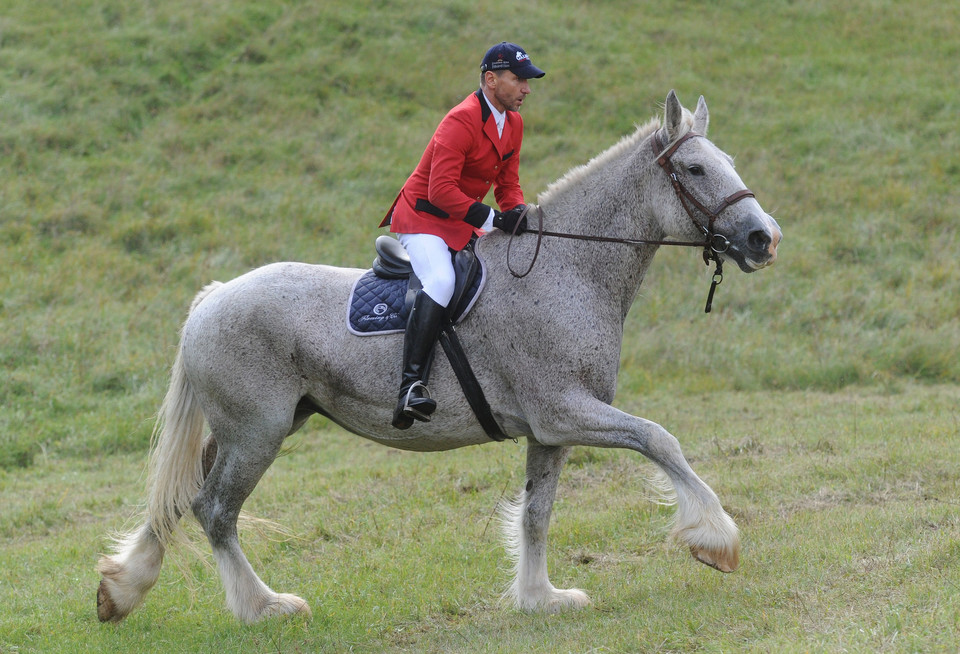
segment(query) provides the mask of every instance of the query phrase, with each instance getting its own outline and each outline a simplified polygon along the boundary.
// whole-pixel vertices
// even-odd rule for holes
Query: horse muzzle
[[[776,261],[779,244],[782,238],[782,233],[776,221],[770,215],[764,214],[760,216],[753,216],[749,221],[747,228],[740,231],[738,235],[728,238],[730,245],[725,255],[734,260],[743,272],[749,273],[771,266]]]

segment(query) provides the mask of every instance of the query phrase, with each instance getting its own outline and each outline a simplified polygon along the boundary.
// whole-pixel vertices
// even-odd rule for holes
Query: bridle
[[[671,158],[686,140],[703,136],[690,130],[665,149],[659,138],[659,132],[654,133],[651,143],[658,164],[668,176],[680,203],[697,229],[705,239],[701,241],[684,241],[622,238],[575,234],[543,230],[543,210],[537,206],[538,226],[536,247],[532,261],[524,273],[516,273],[510,264],[510,249],[516,232],[515,228],[507,248],[507,268],[514,277],[521,278],[530,273],[538,257],[543,236],[632,245],[658,245],[696,247],[703,247],[703,258],[706,265],[712,260],[716,265],[704,312],[711,312],[713,298],[717,287],[723,280],[721,255],[729,249],[730,243],[726,237],[714,231],[715,221],[723,211],[743,199],[755,196],[753,192],[745,188],[724,198],[715,209],[710,210],[702,203],[682,184]],[[706,226],[696,218],[695,210],[706,216]],[[517,223],[518,227],[531,208],[528,204]]]
[[[730,246],[729,239],[714,231],[714,225],[717,218],[724,210],[743,199],[756,196],[753,192],[745,188],[726,197],[712,211],[704,206],[681,182],[671,159],[681,145],[688,140],[702,135],[689,131],[666,149],[660,143],[659,132],[655,132],[651,141],[654,153],[657,157],[657,163],[669,177],[678,199],[693,223],[705,237],[703,257],[706,266],[712,259],[716,265],[705,308],[705,314],[711,311],[713,298],[717,287],[722,281],[722,259],[720,255],[728,250]],[[691,205],[707,217],[706,227],[696,219]]]

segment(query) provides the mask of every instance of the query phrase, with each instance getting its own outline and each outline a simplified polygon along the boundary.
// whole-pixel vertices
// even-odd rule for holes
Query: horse
[[[710,114],[702,95],[694,112],[684,108],[672,90],[667,96],[662,120],[657,116],[584,165],[574,168],[539,194],[528,232],[518,236],[495,230],[480,237],[475,250],[488,269],[485,288],[457,329],[495,419],[509,438],[526,440],[526,482],[516,499],[501,503],[506,548],[513,561],[513,579],[503,596],[521,610],[551,612],[588,606],[590,599],[582,589],[553,587],[547,573],[548,527],[561,470],[573,446],[632,449],[653,461],[669,482],[675,510],[670,534],[697,560],[725,573],[739,567],[739,530],[711,488],[697,476],[684,457],[677,439],[659,424],[613,408],[625,319],[654,255],[662,244],[679,241],[699,246],[715,261],[733,261],[747,273],[774,263],[782,231],[744,186],[729,157],[706,138]],[[99,558],[98,618],[102,621],[120,621],[134,610],[157,580],[166,550],[183,536],[181,518],[192,512],[210,543],[231,612],[245,623],[287,614],[310,614],[309,604],[297,595],[274,592],[255,572],[239,546],[237,527],[241,507],[280,450],[282,442],[318,413],[352,433],[390,447],[423,453],[492,442],[467,403],[447,360],[436,357],[430,387],[440,407],[431,420],[404,431],[391,427],[403,335],[362,338],[348,332],[343,316],[352,286],[364,270],[286,262],[266,265],[225,283],[212,282],[195,296],[181,330],[179,347],[151,441],[145,510],[134,529],[115,538],[111,552]],[[527,274],[510,273],[518,260],[537,261]]]

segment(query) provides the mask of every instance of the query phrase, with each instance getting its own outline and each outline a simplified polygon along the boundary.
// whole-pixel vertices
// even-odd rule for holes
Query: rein
[[[717,287],[723,280],[721,254],[729,250],[730,242],[726,237],[714,231],[715,220],[724,210],[742,199],[755,196],[748,188],[729,195],[712,211],[702,204],[681,182],[671,159],[681,145],[689,139],[702,136],[690,131],[664,151],[657,132],[650,140],[659,165],[669,177],[673,188],[681,204],[695,226],[704,236],[704,241],[682,241],[609,237],[548,231],[543,229],[543,210],[537,206],[538,223],[536,248],[529,266],[523,273],[516,272],[510,264],[510,250],[518,227],[529,212],[531,205],[525,207],[512,233],[507,248],[507,268],[514,277],[523,278],[531,272],[538,257],[543,237],[547,236],[577,240],[632,245],[659,245],[703,248],[703,260],[707,266],[712,260],[716,265],[706,303],[705,313],[711,313],[713,298]],[[707,217],[707,226],[700,223],[694,213],[694,208]]]

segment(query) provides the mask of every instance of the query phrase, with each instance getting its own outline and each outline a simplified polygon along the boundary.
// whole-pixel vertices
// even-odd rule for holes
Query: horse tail
[[[152,435],[148,469],[146,519],[134,530],[116,537],[112,554],[101,557],[97,567],[102,576],[97,597],[98,618],[102,621],[120,621],[138,606],[159,577],[165,551],[180,533],[178,520],[187,512],[203,481],[202,455],[203,451],[204,417],[197,397],[187,378],[183,365],[183,335],[172,370],[169,388],[160,409]],[[193,301],[190,312],[220,284],[213,283],[202,290]]]
[[[172,369],[169,388],[160,408],[151,439],[151,445],[148,468],[148,489],[147,514],[150,526],[160,544],[165,547],[177,536],[179,519],[191,510],[191,505],[203,482],[204,417],[196,394],[190,384],[183,366],[183,346],[182,337]],[[190,313],[220,284],[214,281],[199,292],[190,306]]]

